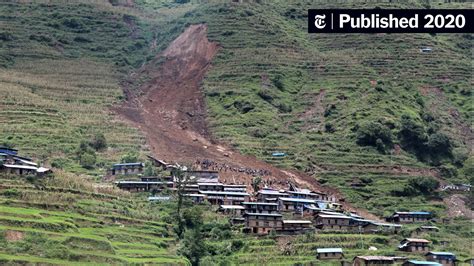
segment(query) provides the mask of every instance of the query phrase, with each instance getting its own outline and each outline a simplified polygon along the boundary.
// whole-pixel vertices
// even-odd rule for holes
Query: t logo
[[[325,28],[326,24],[325,20],[326,16],[325,14],[323,15],[315,15],[315,20],[314,24],[316,28],[321,29]]]

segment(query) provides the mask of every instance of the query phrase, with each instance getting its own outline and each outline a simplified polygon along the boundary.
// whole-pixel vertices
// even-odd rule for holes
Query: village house
[[[241,204],[241,203],[249,200],[250,196],[248,193],[244,192],[222,191],[201,191],[200,189],[199,193],[205,195],[206,200],[212,204],[217,205],[237,205]]]
[[[123,163],[115,164],[113,165],[111,170],[109,171],[111,175],[135,175],[143,173],[144,167],[144,163],[138,162],[134,163]]]
[[[278,204],[276,203],[262,202],[242,202],[241,204],[245,207],[246,211],[250,213],[277,213],[278,211]]]
[[[429,243],[431,242],[425,239],[406,238],[400,242],[399,249],[400,251],[413,252],[428,252],[429,250]]]
[[[300,233],[304,233],[313,230],[312,226],[312,222],[308,220],[283,220],[282,223],[282,231],[285,233],[293,234]]]
[[[272,231],[281,230],[282,226],[282,215],[277,213],[245,213],[244,215],[245,219],[245,223],[246,229],[244,230],[250,233],[261,234],[267,234]]]
[[[429,261],[436,262],[441,264],[444,266],[454,266],[456,263],[456,255],[450,252],[437,252],[431,251],[426,254],[426,260]]]
[[[158,192],[159,192],[166,188],[171,189],[173,188],[174,183],[170,181],[142,181],[127,180],[123,181],[116,181],[115,184],[121,189],[126,190],[132,192],[144,192],[154,190]]]
[[[347,231],[352,230],[352,226],[350,225],[351,221],[352,218],[348,216],[342,215],[335,215],[317,214],[315,218],[315,224],[316,228],[323,230],[328,230]]]
[[[353,260],[353,266],[385,266],[392,265],[396,262],[394,257],[384,256],[356,256]]]
[[[318,248],[316,251],[316,259],[321,260],[328,260],[332,259],[339,260],[343,258],[344,257],[342,248]]]
[[[35,175],[36,173],[37,167],[33,166],[22,165],[6,164],[2,164],[1,166],[0,164],[1,172],[8,174],[21,175]]]
[[[288,194],[284,192],[266,188],[259,190],[257,193],[257,201],[262,202],[277,202],[279,197],[286,197],[290,196]]]
[[[400,223],[407,223],[424,222],[429,221],[432,217],[432,213],[428,212],[420,211],[415,211],[413,212],[396,212],[391,216],[387,218],[388,223],[389,222]]]
[[[363,229],[364,233],[392,233],[397,234],[403,226],[398,224],[382,223],[373,221],[369,221],[368,223],[363,226]]]
[[[240,217],[244,214],[245,210],[245,207],[240,205],[220,205],[218,211],[231,217]]]
[[[313,205],[313,206],[317,205],[317,201],[316,200],[312,200],[300,198],[294,198],[280,197],[278,201],[280,206],[280,210],[283,211],[297,211],[302,213],[304,209],[304,206],[309,206]]]
[[[42,176],[47,174],[51,172],[51,170],[47,168],[27,165],[6,164],[0,164],[0,172],[7,174],[18,175],[24,176],[27,175],[31,175]]]
[[[436,262],[428,261],[409,260],[408,260],[401,265],[404,266],[442,266],[442,264]]]

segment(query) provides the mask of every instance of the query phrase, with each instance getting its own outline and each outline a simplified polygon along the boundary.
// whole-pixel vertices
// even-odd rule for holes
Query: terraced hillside
[[[94,265],[127,264],[188,264],[186,259],[175,255],[174,251],[170,250],[175,244],[171,225],[163,221],[163,212],[170,212],[154,206],[145,201],[132,198],[127,194],[115,189],[104,187],[98,187],[90,181],[78,179],[74,174],[56,173],[54,177],[39,181],[31,181],[11,176],[2,176],[0,191],[0,264],[15,264],[32,263],[46,265]]]
[[[166,8],[154,14],[152,18],[146,13],[130,7],[113,6],[107,1],[77,1],[73,4],[59,1],[55,3],[43,3],[36,1],[29,3],[17,3],[13,1],[0,4],[0,20],[2,25],[0,43],[0,89],[3,96],[0,102],[0,144],[14,145],[26,153],[54,166],[77,172],[87,170],[80,167],[76,155],[76,151],[81,141],[88,140],[98,134],[104,134],[110,148],[97,156],[97,162],[93,168],[108,166],[129,151],[147,150],[142,134],[120,121],[108,108],[125,99],[120,83],[131,70],[138,67],[164,45],[168,36],[158,36],[153,28],[188,10],[188,7]],[[102,170],[89,172],[102,173]]]

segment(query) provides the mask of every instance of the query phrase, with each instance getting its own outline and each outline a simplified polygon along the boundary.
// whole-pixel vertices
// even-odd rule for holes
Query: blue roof
[[[450,252],[440,252],[430,251],[432,252],[428,252],[428,254],[439,255],[450,256],[454,256],[456,255]]]
[[[417,265],[431,265],[442,266],[442,264],[436,262],[428,261],[420,261],[414,260],[410,260],[407,262]]]
[[[412,212],[409,213],[413,214],[426,215],[431,215],[431,212],[416,211]]]
[[[342,248],[318,248],[317,251],[317,253],[343,253]]]

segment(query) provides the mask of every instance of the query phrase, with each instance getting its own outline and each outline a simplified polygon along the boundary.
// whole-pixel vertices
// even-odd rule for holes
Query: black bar
[[[474,10],[458,9],[308,9],[308,33],[474,33]],[[385,23],[382,21],[387,21],[387,27],[383,27]],[[428,28],[431,24],[434,28]],[[433,23],[429,23],[431,19]]]

